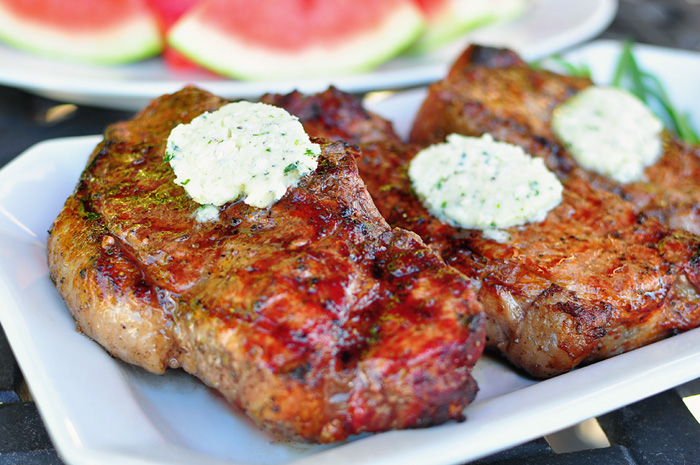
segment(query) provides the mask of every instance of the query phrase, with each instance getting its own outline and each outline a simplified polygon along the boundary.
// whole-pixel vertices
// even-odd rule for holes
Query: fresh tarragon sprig
[[[613,78],[612,84],[617,87],[623,88],[631,92],[653,109],[664,122],[667,128],[673,131],[686,142],[696,145],[700,144],[700,138],[697,131],[693,128],[687,113],[680,112],[672,103],[662,83],[658,77],[639,67],[633,52],[633,42],[628,40],[624,42]]]
[[[530,64],[534,69],[544,69],[550,63],[563,70],[564,73],[570,76],[577,77],[591,78],[592,74],[591,70],[587,64],[583,63],[574,63],[565,59],[559,54],[553,54],[542,60],[540,60]]]
[[[674,132],[685,141],[691,144],[700,145],[700,138],[691,123],[688,114],[680,112],[672,103],[660,79],[651,73],[640,68],[633,52],[634,42],[628,39],[623,45],[612,80],[612,85],[626,90],[634,94],[656,113],[668,129]],[[590,68],[585,64],[576,64],[568,61],[557,54],[548,58],[543,62],[534,62],[533,67],[540,68],[548,62],[562,69],[564,73],[572,76],[592,78]]]

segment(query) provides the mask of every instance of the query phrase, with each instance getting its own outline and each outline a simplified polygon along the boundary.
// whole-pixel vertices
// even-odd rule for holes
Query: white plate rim
[[[14,66],[0,67],[0,84],[15,86],[48,97],[75,103],[134,110],[143,107],[147,101],[159,95],[176,91],[188,84],[196,85],[226,98],[257,98],[267,92],[286,93],[296,89],[305,92],[321,91],[331,84],[350,92],[363,92],[382,89],[397,89],[427,84],[442,77],[454,55],[443,51],[426,57],[412,58],[402,56],[366,73],[339,77],[261,82],[245,82],[216,78],[203,78],[197,75],[191,76],[163,75],[163,66],[159,58],[113,68],[114,75],[106,75],[107,68],[79,67],[72,73],[68,64],[27,56],[0,44],[0,61],[21,60]],[[521,18],[512,23],[483,28],[472,33],[465,39],[491,45],[500,45],[512,47],[528,59],[536,59],[567,48],[591,38],[601,32],[612,20],[618,8],[618,0],[532,0],[534,7]],[[134,79],[129,77],[131,70],[160,69],[155,79]],[[583,16],[566,15],[572,5],[584,9]],[[549,22],[553,32],[547,33],[541,24]],[[558,8],[557,18],[547,16],[553,8]],[[96,78],[89,72],[81,74],[81,70],[99,72]],[[559,25],[564,19],[570,22],[564,27]],[[49,69],[45,72],[39,67],[43,64]],[[23,66],[24,60],[33,66]]]

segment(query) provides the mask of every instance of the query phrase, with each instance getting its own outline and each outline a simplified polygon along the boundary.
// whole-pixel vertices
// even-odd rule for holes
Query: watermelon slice
[[[180,17],[197,4],[199,0],[145,0],[145,2],[155,14],[163,31],[167,32]]]
[[[195,63],[170,46],[166,46],[161,55],[164,63],[169,70],[175,73],[188,73],[192,72],[208,74],[212,76],[218,75]]]
[[[424,21],[422,13],[412,0],[278,0],[274,2],[251,0],[204,0],[183,16],[168,33],[168,44],[193,61],[220,74],[246,80],[262,80],[342,75],[369,70],[399,53],[418,37],[423,29]]]
[[[165,37],[170,28],[188,11],[194,7],[200,0],[144,0],[155,14],[162,32],[163,40],[165,43]],[[214,74],[193,62],[166,44],[161,56],[167,68],[176,73],[206,73],[213,76]]]
[[[158,54],[163,47],[156,18],[141,0],[0,0],[0,40],[20,49],[54,58],[100,64],[114,64],[134,61]]]
[[[421,8],[426,16],[427,22],[425,33],[410,47],[410,53],[426,53],[451,42],[473,29],[497,22],[513,19],[523,13],[528,5],[528,0],[414,0]]]

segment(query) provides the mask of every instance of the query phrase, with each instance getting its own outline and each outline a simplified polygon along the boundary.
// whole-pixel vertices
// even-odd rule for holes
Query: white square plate
[[[523,376],[496,358],[485,357],[476,365],[475,374],[481,389],[475,402],[466,409],[467,421],[429,428],[370,435],[340,444],[319,446],[273,441],[212,391],[182,371],[172,370],[163,376],[153,375],[110,358],[102,348],[76,331],[75,324],[48,276],[45,245],[47,230],[72,190],[99,136],[49,140],[29,149],[0,171],[0,319],[58,451],[66,463],[111,465],[222,464],[367,464],[420,463],[426,465],[465,462],[550,433],[688,381],[700,376],[700,329],[692,331],[546,381],[536,382]],[[640,46],[637,51],[641,65],[661,75],[675,101],[684,104],[700,103],[700,89],[695,85],[700,74],[700,58],[697,54]],[[596,42],[571,53],[572,60],[588,62],[600,82],[611,75],[619,43]],[[397,94],[372,105],[373,109],[394,120],[404,134],[420,101],[421,93]],[[695,121],[700,121],[700,107],[691,108]]]

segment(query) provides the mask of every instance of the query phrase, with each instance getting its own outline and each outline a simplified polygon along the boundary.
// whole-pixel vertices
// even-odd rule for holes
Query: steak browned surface
[[[552,110],[592,83],[589,79],[564,76],[549,71],[531,68],[512,51],[476,46],[471,46],[459,57],[446,78],[430,87],[429,94],[418,115],[411,133],[411,140],[425,146],[440,141],[453,132],[476,136],[488,132],[497,139],[523,146],[526,150],[530,150],[529,144],[538,139],[551,145],[550,155],[546,160],[549,167],[561,177],[565,177],[573,171],[593,184],[616,193],[632,203],[641,211],[671,227],[700,234],[700,147],[688,145],[667,131],[662,134],[663,154],[659,161],[645,170],[647,180],[622,185],[598,174],[582,171],[553,133],[551,126]]]
[[[391,123],[377,115],[367,111],[364,107],[361,100],[341,91],[333,86],[319,95],[306,95],[297,91],[286,94],[266,94],[259,101],[281,107],[295,115],[302,121],[307,132],[332,141],[342,141],[354,144],[360,144],[381,141],[397,144],[401,143],[401,138],[395,133]]]
[[[192,214],[198,207],[174,181],[174,175],[164,156],[166,138],[174,126],[228,103],[206,92],[191,88],[157,99],[132,120],[109,126],[103,142],[94,150],[74,192],[51,228],[47,246],[51,276],[82,331],[117,357],[159,374],[169,367],[181,367],[217,389],[268,431],[298,440],[331,442],[360,432],[426,426],[463,417],[463,409],[474,397],[477,389],[470,371],[483,349],[484,319],[468,279],[447,265],[412,232],[391,228],[378,212],[356,171],[355,151],[344,144],[323,141],[319,167],[269,209],[257,209],[238,202],[223,205],[218,222],[198,223]]]
[[[700,325],[700,239],[689,232],[669,229],[655,218],[648,217],[618,195],[593,185],[585,174],[570,164],[563,179],[563,202],[549,213],[545,221],[507,229],[512,238],[507,244],[484,239],[479,231],[452,227],[432,217],[412,192],[407,172],[408,164],[420,147],[413,145],[396,145],[390,135],[388,143],[374,140],[366,130],[349,136],[349,142],[360,144],[362,151],[357,161],[360,172],[377,206],[390,224],[415,231],[450,264],[470,277],[478,287],[478,297],[487,315],[487,345],[503,353],[511,362],[537,377],[548,377],[568,371],[579,365],[610,357]],[[512,125],[494,128],[500,136],[509,132],[534,155],[557,160],[559,148],[547,139]],[[347,107],[359,111],[353,96],[326,93],[304,99],[308,106],[323,105],[316,100],[337,99],[347,102]],[[314,136],[347,132],[347,128],[327,128],[302,117],[302,121]],[[436,122],[461,117],[468,124],[471,113],[445,115],[430,113]],[[270,96],[268,101],[281,103],[283,99]],[[497,55],[500,60],[509,60],[508,56]]]

